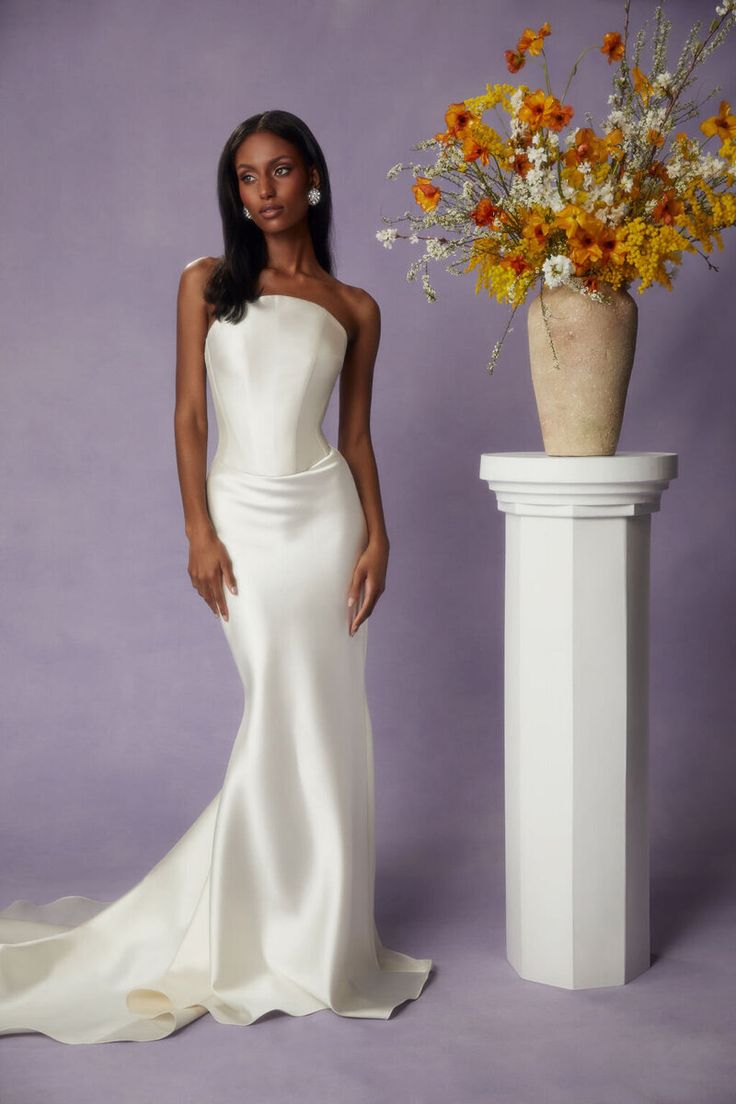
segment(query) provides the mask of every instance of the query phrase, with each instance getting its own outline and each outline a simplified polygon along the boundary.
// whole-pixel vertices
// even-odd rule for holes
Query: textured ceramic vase
[[[614,455],[619,440],[628,386],[634,359],[638,321],[638,306],[629,292],[602,284],[600,290],[610,302],[600,302],[567,287],[545,288],[529,304],[527,319],[532,380],[545,452],[550,455]],[[542,300],[547,314],[547,325],[542,310]],[[559,367],[555,366],[555,350]]]

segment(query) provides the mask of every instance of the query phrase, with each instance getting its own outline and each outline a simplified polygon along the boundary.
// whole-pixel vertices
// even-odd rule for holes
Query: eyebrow
[[[267,163],[269,165],[283,159],[288,159],[289,155],[279,155]],[[240,162],[236,167],[237,170],[244,168],[250,169],[254,167],[253,165],[246,163]]]

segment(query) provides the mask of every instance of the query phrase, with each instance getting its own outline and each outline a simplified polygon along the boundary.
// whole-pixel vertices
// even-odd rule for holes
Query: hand
[[[190,540],[188,571],[192,584],[216,616],[221,615],[226,622],[230,619],[224,595],[223,580],[234,594],[237,594],[237,586],[230,558],[225,546],[213,530],[209,530]]]
[[[349,627],[350,635],[353,636],[362,622],[372,613],[378,599],[385,589],[385,582],[389,552],[389,544],[383,540],[369,543],[357,561],[348,595],[348,606],[350,610],[360,599],[361,586],[363,590],[363,600]]]

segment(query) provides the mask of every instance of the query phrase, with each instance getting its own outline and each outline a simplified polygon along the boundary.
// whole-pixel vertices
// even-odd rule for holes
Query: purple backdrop
[[[188,260],[221,250],[214,180],[217,158],[230,129],[253,112],[281,106],[304,116],[325,150],[334,192],[337,276],[369,290],[383,307],[383,338],[375,374],[373,432],[392,547],[386,590],[369,622],[368,676],[377,769],[378,922],[387,944],[436,959],[437,977],[388,1023],[277,1016],[239,1034],[205,1018],[158,1047],[66,1047],[37,1035],[0,1039],[2,1104],[125,1102],[141,1087],[159,1102],[232,1101],[245,1084],[258,1104],[300,1100],[623,1104],[733,1104],[734,956],[734,463],[736,234],[726,231],[714,274],[699,257],[686,257],[673,293],[657,287],[639,297],[639,339],[620,448],[676,451],[681,468],[652,521],[651,787],[653,968],[626,987],[569,993],[520,980],[505,960],[503,861],[503,517],[477,471],[481,451],[542,449],[527,360],[525,308],[519,311],[493,379],[484,370],[509,310],[473,293],[474,276],[453,279],[434,266],[435,305],[404,278],[414,251],[402,241],[389,253],[374,238],[381,216],[412,208],[408,177],[386,181],[389,166],[416,157],[411,143],[443,128],[446,105],[510,77],[502,57],[526,25],[553,24],[547,47],[557,94],[578,51],[622,26],[623,2],[440,3],[330,2],[95,3],[6,0],[1,14],[3,283],[2,464],[2,613],[1,903],[79,893],[111,900],[139,879],[181,835],[219,787],[244,702],[220,625],[190,586],[173,442],[175,299],[179,273]],[[582,126],[586,109],[604,115],[612,70],[596,51],[586,57],[568,95]],[[698,89],[736,100],[732,44],[711,58]],[[670,68],[692,20],[710,20],[712,3],[669,2],[674,27]],[[635,30],[655,5],[632,0]],[[542,72],[531,64],[518,78],[537,88]],[[324,428],[336,441],[336,394]]]

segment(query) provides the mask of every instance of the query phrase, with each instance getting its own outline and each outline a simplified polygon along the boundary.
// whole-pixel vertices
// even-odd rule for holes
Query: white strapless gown
[[[433,963],[383,947],[374,922],[374,810],[372,734],[364,681],[368,621],[350,637],[347,594],[356,560],[366,543],[365,518],[351,470],[341,453],[325,439],[320,425],[345,355],[348,334],[335,316],[314,301],[284,295],[266,295],[250,305],[241,323],[214,322],[206,340],[205,359],[219,430],[218,448],[206,476],[210,516],[230,555],[239,593],[225,592],[231,620],[221,622],[245,690],[245,709],[221,788],[178,842],[132,889],[112,903],[68,895],[43,906],[20,900],[0,911],[0,1034],[37,1031],[67,1043],[160,1039],[207,1012],[221,1023],[246,1025],[273,1009],[299,1016],[328,1008],[343,1016],[386,1018],[399,1003],[419,996]]]

